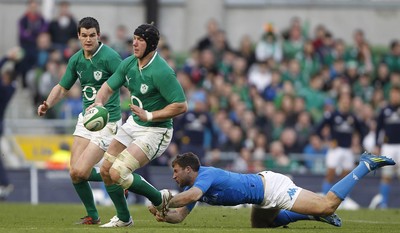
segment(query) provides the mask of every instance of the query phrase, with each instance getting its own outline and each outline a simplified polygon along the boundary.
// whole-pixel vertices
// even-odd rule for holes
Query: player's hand
[[[166,222],[166,215],[163,214],[159,212],[157,212],[155,216],[157,221],[160,222]]]
[[[153,205],[149,205],[151,206],[148,206],[148,209],[150,213],[154,216],[155,216],[156,220],[156,221],[161,222],[166,222],[166,219],[164,214],[158,211],[157,210]]]
[[[94,103],[92,104],[85,109],[85,113],[86,112],[92,108],[98,106],[104,107],[103,106],[103,104],[99,103]]]
[[[149,207],[148,205],[148,209],[150,213],[154,216],[156,216],[157,211],[156,208],[152,205],[150,205]]]
[[[132,112],[139,117],[141,121],[147,122],[148,121],[146,113],[146,111],[138,106],[137,105],[129,104],[129,106]]]
[[[40,105],[39,106],[37,112],[39,116],[44,116],[49,108],[49,107],[46,101],[42,101],[44,102]]]

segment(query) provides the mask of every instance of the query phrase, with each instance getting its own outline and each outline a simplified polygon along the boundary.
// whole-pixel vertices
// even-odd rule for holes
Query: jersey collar
[[[95,53],[92,55],[92,59],[95,55],[96,57],[96,55],[100,50],[103,46],[104,44],[101,42],[99,42],[99,46]]]
[[[153,61],[158,53],[157,51],[156,51],[153,56],[152,59],[141,69],[144,69],[150,65]]]

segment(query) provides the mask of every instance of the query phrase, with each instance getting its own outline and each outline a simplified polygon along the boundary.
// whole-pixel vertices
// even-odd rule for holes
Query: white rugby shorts
[[[328,168],[332,168],[346,170],[353,170],[355,161],[353,153],[350,148],[336,147],[337,148],[332,148],[328,149],[326,157],[326,167]]]
[[[138,125],[133,119],[131,115],[118,131],[115,139],[127,147],[132,143],[135,143],[144,153],[150,161],[162,155],[169,145],[171,141],[173,133],[173,129],[164,128],[156,127],[146,127]]]
[[[381,155],[383,155],[393,159],[395,161],[400,161],[400,144],[383,144],[381,150]],[[397,164],[396,166],[386,166],[381,168],[382,170],[382,175],[386,177],[392,177],[394,176],[396,171],[397,171],[397,174],[400,178],[400,168]]]
[[[259,175],[263,176],[265,181],[264,188],[264,198],[263,202],[259,205],[254,205],[258,208],[269,209],[283,209],[290,210],[294,204],[298,196],[302,189],[294,184],[294,182],[288,177],[282,174],[269,171],[264,171],[259,173]]]
[[[78,117],[78,119],[75,130],[73,134],[75,136],[79,136],[88,139],[93,143],[100,147],[102,150],[106,151],[108,148],[112,140],[116,134],[122,123],[122,119],[116,122],[108,122],[107,124],[102,130],[93,132],[86,129],[83,124],[83,116],[81,112]]]

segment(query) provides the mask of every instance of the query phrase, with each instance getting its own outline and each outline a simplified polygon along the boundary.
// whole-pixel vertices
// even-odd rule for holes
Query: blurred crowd
[[[281,29],[267,23],[260,38],[254,41],[247,35],[243,35],[238,48],[231,47],[226,34],[215,19],[210,19],[206,26],[207,33],[197,41],[183,59],[177,59],[166,38],[162,37],[158,47],[159,52],[175,70],[188,98],[189,111],[174,120],[175,134],[167,154],[154,161],[159,165],[168,165],[169,156],[189,151],[196,153],[205,164],[223,167],[240,172],[254,172],[266,169],[290,169],[294,167],[301,167],[306,170],[312,169],[312,155],[325,155],[329,144],[329,128],[317,134],[315,129],[325,113],[336,109],[338,97],[341,93],[350,93],[352,97],[352,110],[363,124],[368,134],[364,137],[355,134],[351,148],[356,156],[365,150],[372,150],[374,146],[375,117],[380,108],[387,103],[389,89],[394,85],[400,84],[400,42],[394,39],[381,53],[374,50],[362,28],[354,29],[352,42],[338,38],[323,24],[311,29],[299,18],[293,17],[287,27]],[[31,0],[27,6],[27,11],[19,21],[19,45],[23,52],[23,58],[15,64],[16,75],[22,78],[23,87],[29,90],[36,106],[44,100],[63,75],[69,57],[80,49],[76,34],[76,20],[69,10],[69,2],[59,1],[58,16],[48,23],[38,11],[38,2]],[[47,118],[75,118],[82,110],[80,86],[76,85],[69,95],[51,114],[47,114]],[[116,25],[115,36],[102,36],[102,41],[112,47],[124,58],[131,54],[132,34],[124,25]],[[129,112],[129,92],[121,90],[121,104],[125,120]],[[306,154],[307,158],[299,160],[290,159],[293,154]]]
[[[315,130],[325,114],[338,109],[338,96],[342,94],[350,94],[352,111],[362,123],[364,135],[355,134],[350,146],[356,157],[365,150],[373,151],[375,144],[376,113],[387,103],[390,87],[400,84],[400,42],[394,39],[385,51],[374,51],[362,29],[354,29],[352,41],[347,42],[334,36],[326,26],[320,24],[314,29],[309,29],[299,18],[294,17],[286,29],[279,30],[271,24],[266,24],[262,37],[255,41],[245,34],[242,38],[239,48],[232,48],[225,33],[215,20],[210,20],[207,25],[207,34],[193,48],[182,66],[176,67],[177,75],[185,90],[191,111],[175,120],[176,131],[174,145],[170,147],[171,154],[180,153],[198,148],[198,152],[206,164],[221,166],[240,172],[259,171],[265,169],[277,169],[287,171],[300,167],[303,171],[313,169],[313,155],[324,155],[330,145],[330,137],[329,126],[319,131]],[[222,163],[226,156],[234,158],[232,163]],[[303,154],[302,159],[291,159],[296,155]]]

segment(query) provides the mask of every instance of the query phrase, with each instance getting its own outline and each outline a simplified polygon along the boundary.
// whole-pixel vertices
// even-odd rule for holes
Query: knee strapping
[[[122,188],[127,189],[131,185],[133,181],[133,177],[131,173],[137,169],[140,168],[140,163],[126,150],[124,150],[118,155],[117,159],[113,164],[112,168],[119,172],[120,177],[118,181],[118,183]]]
[[[104,159],[110,162],[110,163],[114,163],[114,161],[115,161],[117,157],[116,157],[112,155],[107,152],[105,152],[104,155]]]

